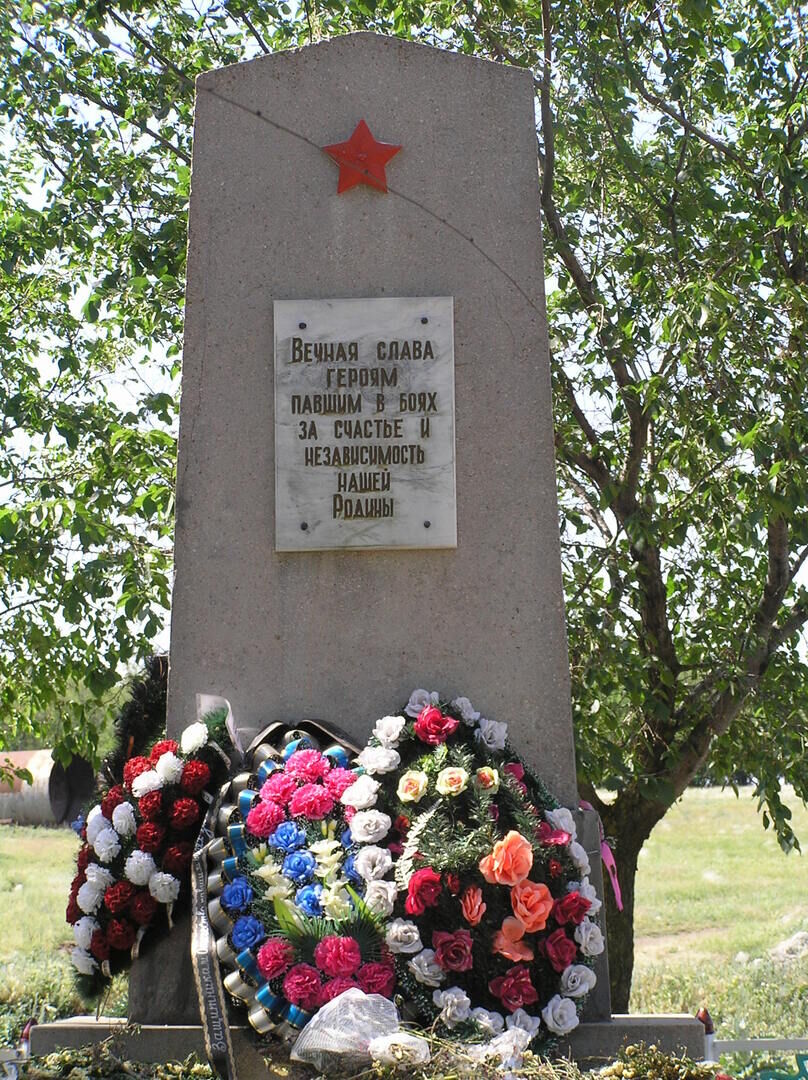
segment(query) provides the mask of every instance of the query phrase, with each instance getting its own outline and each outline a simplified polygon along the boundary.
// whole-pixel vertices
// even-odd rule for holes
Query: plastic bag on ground
[[[302,1030],[291,1051],[291,1059],[309,1064],[329,1075],[340,1072],[357,1071],[369,1064],[371,1059],[367,1045],[375,1038],[395,1032],[399,1027],[399,1015],[393,1003],[379,994],[367,994],[357,988],[352,988],[324,1005]]]

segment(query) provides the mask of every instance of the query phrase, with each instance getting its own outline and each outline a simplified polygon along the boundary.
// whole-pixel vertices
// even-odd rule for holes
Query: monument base
[[[35,1026],[31,1034],[31,1053],[38,1056],[45,1055],[61,1047],[80,1047],[114,1037],[121,1056],[126,1059],[144,1062],[180,1060],[195,1052],[203,1061],[205,1055],[201,1025],[129,1025],[125,1019],[78,1016],[68,1020]],[[697,1060],[704,1057],[704,1027],[698,1020],[685,1014],[662,1014],[658,1015],[616,1015],[610,1020],[581,1023],[570,1039],[562,1041],[560,1053],[573,1059],[584,1067],[597,1067],[613,1061],[623,1046],[641,1042],[652,1044],[669,1053],[684,1053]],[[261,1043],[249,1027],[233,1026],[231,1030],[239,1080],[266,1080],[274,1077],[292,1080],[311,1076],[310,1070],[290,1062],[280,1047],[272,1042]]]

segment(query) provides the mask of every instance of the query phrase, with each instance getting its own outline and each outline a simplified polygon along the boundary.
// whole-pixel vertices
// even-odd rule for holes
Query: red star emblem
[[[324,151],[339,165],[339,176],[337,194],[342,193],[360,184],[365,184],[384,192],[388,191],[384,165],[401,150],[401,146],[380,142],[375,139],[363,118],[347,141],[323,147]]]

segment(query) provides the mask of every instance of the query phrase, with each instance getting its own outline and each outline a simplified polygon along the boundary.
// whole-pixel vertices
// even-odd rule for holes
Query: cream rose
[[[409,769],[400,778],[397,789],[397,796],[401,802],[411,802],[416,803],[420,801],[427,789],[428,783],[428,777],[426,773]]]
[[[445,796],[455,796],[460,794],[468,787],[469,775],[465,769],[458,767],[449,767],[441,770],[436,779],[436,790],[441,794]]]

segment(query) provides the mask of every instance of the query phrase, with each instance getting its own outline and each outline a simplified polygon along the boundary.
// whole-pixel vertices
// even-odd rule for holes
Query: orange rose
[[[525,928],[519,919],[514,917],[506,917],[503,921],[501,930],[496,932],[493,938],[492,947],[493,951],[502,955],[513,962],[530,961],[534,960],[534,953],[522,939],[525,932]]]
[[[480,888],[475,886],[470,886],[464,891],[461,901],[461,907],[464,918],[470,925],[475,926],[479,924],[487,908],[486,904],[482,899],[482,892]]]
[[[546,885],[526,880],[514,886],[511,892],[511,902],[514,915],[523,925],[526,932],[531,933],[544,929],[548,918],[553,909],[554,901]]]
[[[491,853],[480,861],[479,866],[480,872],[488,883],[515,886],[527,877],[533,865],[533,853],[531,845],[518,831],[510,830],[502,840],[496,842]]]

